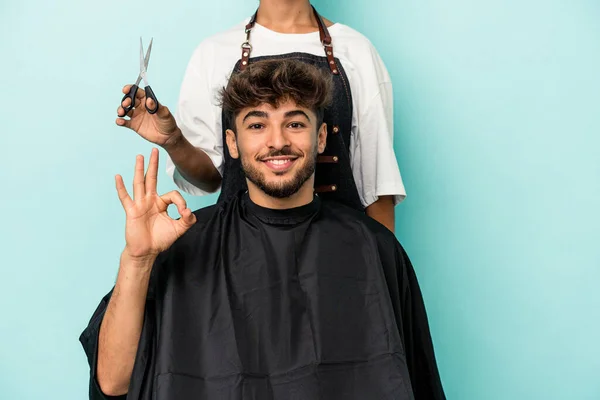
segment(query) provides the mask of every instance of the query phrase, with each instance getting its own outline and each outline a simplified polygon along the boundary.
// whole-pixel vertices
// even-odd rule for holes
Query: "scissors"
[[[154,101],[155,105],[152,109],[147,108],[148,113],[153,114],[157,112],[159,105],[158,101],[154,93],[148,83],[146,74],[152,46],[153,38],[151,40],[145,56],[144,58],[142,39],[140,36],[140,72],[135,84],[131,86],[129,92],[123,97],[122,102],[127,98],[131,98],[131,104],[124,108],[126,116],[135,104],[136,94],[142,79],[144,80],[145,87],[144,87],[146,98],[150,98]]]

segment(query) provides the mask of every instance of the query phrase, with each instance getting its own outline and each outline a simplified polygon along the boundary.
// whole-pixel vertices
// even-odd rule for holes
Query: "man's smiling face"
[[[277,198],[290,197],[306,184],[313,185],[317,154],[324,150],[326,138],[326,125],[317,126],[317,117],[314,111],[298,106],[294,101],[283,101],[277,107],[267,104],[244,108],[235,117],[236,133],[227,131],[227,141],[232,157],[241,159],[242,168],[248,180],[268,195]]]

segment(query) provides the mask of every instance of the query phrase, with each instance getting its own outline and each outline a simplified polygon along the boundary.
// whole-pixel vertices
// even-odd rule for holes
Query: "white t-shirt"
[[[343,24],[336,23],[328,28],[331,36],[334,54],[340,61],[348,77],[352,94],[353,108],[350,154],[351,166],[361,202],[366,208],[383,195],[394,195],[394,205],[403,200],[406,195],[393,148],[393,98],[390,77],[374,46],[360,33]],[[226,85],[234,66],[241,56],[241,45],[245,38],[244,28],[248,20],[234,27],[204,40],[195,50],[188,65],[181,88],[175,119],[184,136],[195,146],[203,150],[211,160],[222,175],[224,161],[221,118],[221,109],[218,104],[218,91]],[[305,34],[280,34],[255,23],[250,36],[252,47],[251,57],[301,52],[324,57],[324,50],[320,40],[318,31]],[[208,193],[193,185],[180,175],[172,161],[169,157],[167,163],[167,173],[172,177],[179,188],[193,195],[203,195]]]

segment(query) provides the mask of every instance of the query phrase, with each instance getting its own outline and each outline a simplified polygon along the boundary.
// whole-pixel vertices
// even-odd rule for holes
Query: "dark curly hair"
[[[250,63],[245,70],[232,75],[227,86],[222,88],[219,93],[220,104],[225,112],[231,115],[232,120],[227,123],[233,128],[235,118],[243,108],[255,107],[261,104],[268,104],[277,108],[282,102],[293,101],[299,106],[313,110],[317,116],[317,128],[321,125],[325,108],[330,105],[333,82],[330,74],[310,64],[301,61],[288,59],[264,60]]]

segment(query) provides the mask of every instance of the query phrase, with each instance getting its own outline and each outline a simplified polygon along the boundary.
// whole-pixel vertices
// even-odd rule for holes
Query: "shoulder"
[[[334,48],[341,46],[345,48],[348,46],[347,50],[349,55],[356,55],[352,58],[367,57],[375,62],[381,62],[378,51],[372,42],[362,33],[346,25],[339,23],[333,25],[330,32],[332,37]]]
[[[362,33],[347,25],[340,23],[336,23],[330,27],[330,34],[334,40],[343,41],[347,41],[351,42],[355,45],[360,49],[370,50],[373,49],[374,51],[374,47],[370,40]]]
[[[376,253],[385,266],[390,266],[394,265],[401,259],[408,259],[405,251],[402,245],[394,234],[384,226],[364,213],[339,203],[331,202],[323,202],[322,213],[322,220],[329,225],[328,230],[332,232],[336,232],[335,237],[343,242],[345,246],[369,248]]]
[[[362,95],[373,95],[372,91],[378,92],[379,85],[390,82],[390,77],[386,67],[376,48],[373,44],[366,36],[354,29],[346,25],[337,23],[331,27],[330,32],[332,37],[335,54],[342,59],[342,63],[345,69],[359,81],[356,84]]]
[[[207,37],[200,42],[194,49],[191,56],[187,67],[192,67],[199,71],[211,71],[215,69],[219,70],[223,69],[227,70],[232,68],[240,54],[240,46],[244,39],[244,30],[245,22],[242,22],[230,28]]]
[[[339,222],[350,223],[360,230],[364,235],[372,238],[381,243],[389,243],[387,244],[397,243],[397,240],[394,234],[383,225],[365,214],[365,213],[340,203],[331,201],[323,201],[322,210],[322,217],[325,219],[337,221]]]
[[[202,56],[206,56],[212,54],[217,54],[225,48],[228,49],[232,47],[239,47],[244,38],[244,27],[247,21],[243,21],[233,26],[228,29],[209,36],[204,39],[194,48],[193,57]]]

